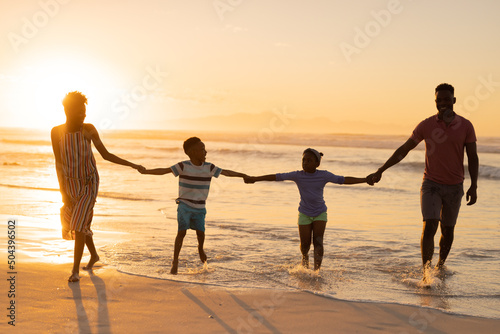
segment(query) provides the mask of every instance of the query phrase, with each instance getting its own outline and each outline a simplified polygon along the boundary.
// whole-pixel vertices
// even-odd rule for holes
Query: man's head
[[[183,146],[184,151],[189,157],[191,161],[197,165],[201,164],[205,162],[206,152],[204,143],[202,142],[200,138],[196,137],[191,137],[184,141]]]
[[[62,101],[66,115],[68,120],[75,121],[83,123],[86,116],[86,109],[87,99],[85,95],[78,91],[74,91],[67,94]]]
[[[454,87],[451,85],[446,83],[442,83],[435,88],[435,98],[436,106],[440,115],[443,115],[446,111],[450,112],[453,111],[453,106],[457,100],[454,96]]]

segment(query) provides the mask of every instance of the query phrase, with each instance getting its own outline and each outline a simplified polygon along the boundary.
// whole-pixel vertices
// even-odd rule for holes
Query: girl
[[[104,159],[117,164],[128,166],[140,170],[145,168],[115,156],[107,151],[100,139],[96,128],[91,124],[85,123],[87,98],[82,93],[75,91],[67,94],[63,100],[63,104],[66,116],[66,123],[53,128],[51,132],[51,140],[56,164],[56,168],[62,199],[64,204],[61,210],[61,220],[63,228],[63,238],[69,240],[75,240],[73,272],[68,280],[73,283],[79,281],[79,267],[85,244],[91,254],[90,262],[83,269],[90,270],[99,259],[94,243],[90,227],[93,216],[93,209],[98,192],[99,178],[94,157],[92,152],[91,141]]]
[[[245,177],[245,183],[253,183],[259,181],[279,181],[290,180],[296,183],[300,194],[300,198],[298,224],[301,245],[300,247],[302,254],[302,264],[305,268],[309,268],[309,259],[308,254],[312,239],[314,247],[314,270],[320,270],[323,254],[323,237],[327,221],[327,208],[323,196],[323,191],[326,183],[330,182],[340,184],[354,184],[367,182],[366,178],[360,178],[339,176],[325,170],[317,170],[320,164],[321,158],[323,154],[312,148],[308,148],[303,152],[302,163],[303,170],[286,173],[273,174],[254,177]]]

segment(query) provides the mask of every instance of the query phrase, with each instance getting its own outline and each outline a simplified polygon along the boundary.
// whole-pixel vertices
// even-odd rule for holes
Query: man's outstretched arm
[[[394,165],[398,163],[405,158],[408,153],[418,145],[413,139],[409,138],[406,142],[397,149],[389,159],[385,162],[383,166],[378,169],[377,172],[371,174],[367,176],[367,182],[371,185],[380,181],[383,172]]]

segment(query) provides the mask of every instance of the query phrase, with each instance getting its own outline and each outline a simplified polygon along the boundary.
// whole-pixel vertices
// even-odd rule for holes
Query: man
[[[434,250],[434,236],[441,221],[441,233],[439,258],[436,268],[442,269],[451,248],[454,236],[454,229],[458,215],[463,195],[464,166],[463,162],[465,149],[468,159],[468,167],[471,180],[471,184],[466,195],[467,205],[473,205],[477,199],[477,184],[479,161],[477,153],[475,132],[472,123],[453,111],[453,106],[456,102],[453,86],[444,83],[437,86],[435,90],[435,100],[438,113],[422,121],[414,130],[410,138],[400,147],[393,154],[379,170],[367,177],[368,182],[372,184],[380,181],[383,172],[400,161],[424,139],[426,145],[424,178],[421,190],[421,207],[423,218],[423,230],[421,240],[421,252],[424,269],[430,268]]]

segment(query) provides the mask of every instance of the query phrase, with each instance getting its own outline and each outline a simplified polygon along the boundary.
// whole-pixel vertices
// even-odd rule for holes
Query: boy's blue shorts
[[[179,202],[177,212],[178,227],[178,231],[186,230],[190,228],[196,230],[204,232],[205,230],[205,222],[206,210],[205,208],[201,209],[191,207],[183,202]]]

